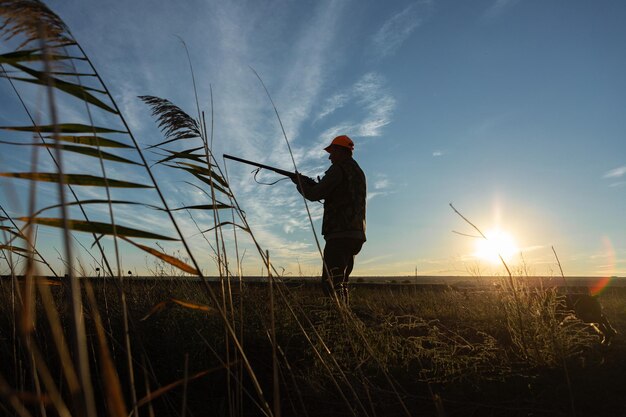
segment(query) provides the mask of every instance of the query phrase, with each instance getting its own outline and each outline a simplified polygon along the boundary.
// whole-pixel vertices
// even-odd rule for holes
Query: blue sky
[[[414,275],[454,275],[499,273],[499,267],[476,255],[476,239],[452,232],[475,233],[447,204],[451,203],[483,231],[499,228],[515,239],[516,253],[521,252],[531,274],[548,275],[559,273],[551,247],[555,247],[566,275],[626,275],[626,51],[626,4],[619,1],[565,1],[491,0],[467,2],[446,0],[418,1],[106,1],[48,1],[48,5],[63,19],[94,62],[143,146],[156,143],[163,138],[138,94],[167,98],[193,115],[195,103],[186,55],[177,36],[186,41],[193,64],[202,108],[210,112],[210,87],[214,98],[214,154],[228,153],[290,170],[294,168],[273,110],[251,67],[259,73],[273,97],[301,172],[321,176],[329,164],[323,148],[336,134],[349,134],[356,143],[355,157],[368,177],[368,241],[357,259],[354,275]],[[293,275],[319,273],[320,261],[301,197],[289,180],[267,187],[255,183],[248,168],[228,163],[231,185],[261,244],[270,252],[274,263]],[[157,178],[173,201],[196,202],[200,197],[195,190],[185,188],[166,170],[156,169]],[[0,107],[7,109],[16,104],[5,82],[0,85]],[[193,241],[199,257],[210,273],[211,264],[197,235]],[[126,256],[125,269],[144,270],[144,258]],[[248,252],[245,271],[253,275],[261,269],[257,258]],[[310,204],[318,234],[320,229],[321,205]],[[181,216],[182,227],[191,237],[195,230],[188,218]],[[135,220],[158,225],[158,220],[143,215]],[[515,268],[521,260],[516,254],[510,261]],[[42,240],[53,234],[42,230]]]

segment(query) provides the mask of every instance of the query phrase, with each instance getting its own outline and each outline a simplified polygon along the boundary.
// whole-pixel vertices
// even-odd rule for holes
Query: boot
[[[321,282],[321,286],[324,296],[328,297],[332,295],[332,286],[329,281],[330,280],[322,278]]]
[[[342,302],[347,308],[349,305],[349,292],[348,287],[346,283],[342,283],[335,286],[335,290],[337,294],[337,296],[340,302]]]

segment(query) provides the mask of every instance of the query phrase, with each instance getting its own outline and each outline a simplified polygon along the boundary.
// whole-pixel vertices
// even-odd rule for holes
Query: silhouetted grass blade
[[[183,271],[196,276],[200,275],[198,271],[193,267],[182,261],[177,258],[152,248],[135,242],[127,238],[123,237],[121,238],[129,243],[146,252]]]
[[[137,165],[141,165],[140,163],[106,152],[97,149],[70,145],[60,145],[60,148],[66,151],[71,152],[77,153],[92,157],[99,158],[112,161]],[[56,146],[53,144],[47,144],[44,146],[52,147]]]
[[[95,148],[61,144],[59,148],[66,151],[106,160],[137,165],[141,165],[141,164],[131,160],[109,153],[99,150]],[[58,146],[54,143],[20,143],[5,141],[0,141],[2,143],[18,146],[34,146],[52,148]]]
[[[95,295],[91,284],[87,284],[85,288],[94,321],[98,344],[99,362],[104,384],[105,396],[109,411],[110,417],[120,417],[128,415],[127,409],[122,391],[122,385],[109,348],[105,329],[99,311]]]
[[[213,210],[228,209],[233,208],[233,206],[218,202],[214,203],[216,204],[211,204],[195,205],[187,206],[176,208],[171,209],[171,211],[186,210]]]
[[[58,138],[62,141],[81,144],[89,146],[102,147],[108,147],[132,149],[132,147],[119,142],[101,138],[92,136],[63,136]],[[0,140],[0,143],[18,146],[32,146],[55,147],[51,142],[47,143],[35,142],[16,142]],[[53,141],[54,137],[47,136],[43,138]],[[65,149],[70,151],[73,149],[69,148]]]
[[[214,171],[208,168],[185,162],[179,162],[176,164],[191,168],[188,171],[192,173],[197,173],[203,175],[212,177],[216,181],[220,183],[224,187],[229,187],[227,182],[218,174]]]
[[[10,251],[14,253],[23,254],[32,254],[32,252],[26,249],[19,247],[11,245],[8,245],[0,244],[0,250],[6,250]]]
[[[176,159],[186,159],[201,163],[206,164],[205,155],[203,154],[194,154],[193,152],[203,149],[203,147],[200,147],[192,149],[178,152],[170,150],[163,149],[171,154],[165,158],[156,162],[155,165],[160,164]]]
[[[97,90],[64,81],[60,79],[47,76],[44,72],[38,71],[16,63],[11,64],[11,65],[34,77],[32,79],[20,77],[9,76],[7,77],[15,80],[27,82],[44,86],[49,86],[49,79],[52,78],[52,85],[56,88],[66,93],[85,101],[114,114],[118,112],[88,92],[93,91],[105,94],[107,93],[105,91]]]
[[[211,231],[219,227],[221,227],[227,225],[232,225],[237,227],[241,229],[246,232],[250,233],[250,230],[246,227],[229,221],[225,221],[218,224],[217,225],[205,230],[201,231],[201,233],[206,233]]]
[[[3,63],[11,65],[21,62],[33,62],[42,61],[44,57],[40,48],[36,49],[17,51],[0,55],[0,63]],[[44,58],[54,61],[65,60],[85,60],[85,58],[68,56],[64,55],[57,55],[51,54]]]
[[[104,127],[100,127],[75,123],[68,123],[64,124],[49,125],[33,126],[0,126],[0,129],[14,131],[42,133],[54,133],[55,131],[61,133],[129,133],[125,131],[116,130]]]
[[[91,233],[107,235],[113,235],[113,225],[106,223],[92,221],[72,220],[67,219],[67,227],[72,230]],[[118,236],[127,238],[131,237],[172,241],[177,241],[178,239],[136,229],[119,225],[115,225],[115,230]],[[17,220],[53,227],[60,228],[64,227],[63,219],[55,218],[44,218],[36,217],[32,218],[26,217],[20,217]]]
[[[133,147],[129,145],[113,140],[97,136],[73,136],[63,135],[61,136],[57,136],[57,139],[61,141],[74,143],[92,146],[107,147],[118,148],[127,148],[132,149]],[[46,138],[53,139],[52,137],[48,137]]]
[[[214,372],[221,371],[225,368],[223,367],[217,367],[212,369],[204,371],[199,372],[195,374],[179,380],[162,387],[150,393],[143,398],[139,400],[137,406],[141,407],[151,402],[175,388],[179,386],[209,374]]]
[[[170,301],[173,303],[188,309],[197,310],[207,312],[215,312],[217,311],[213,308],[209,306],[193,303],[173,298]]]
[[[163,211],[164,209],[160,207],[144,203],[132,201],[122,200],[90,199],[92,200],[84,200],[69,202],[65,204],[66,207],[80,205],[82,206],[94,204],[105,204],[134,205],[139,205],[151,208],[152,209],[159,210]],[[45,211],[61,207],[61,204],[57,204],[45,207],[39,210],[33,214],[33,218],[39,215]]]
[[[20,238],[24,240],[27,240],[25,236],[19,230],[9,226],[0,226],[0,230],[4,230],[3,231],[12,235],[15,237]]]
[[[95,186],[121,188],[153,188],[153,186],[128,182],[119,180],[109,179],[89,175],[77,174],[66,174],[62,176],[63,183],[72,185],[85,186]],[[9,177],[37,181],[58,183],[61,179],[58,173],[0,173],[0,177]]]
[[[144,321],[156,314],[161,312],[165,310],[174,304],[181,306],[188,309],[202,311],[210,313],[215,313],[217,310],[209,306],[193,303],[186,301],[180,300],[175,298],[171,298],[160,302],[153,306],[150,310],[145,316],[140,319],[140,321]]]
[[[230,192],[223,188],[217,185],[215,181],[214,181],[210,178],[206,178],[206,177],[198,173],[196,173],[192,171],[187,168],[181,167],[174,167],[190,172],[197,178],[206,184],[223,193],[228,196],[231,196]]]

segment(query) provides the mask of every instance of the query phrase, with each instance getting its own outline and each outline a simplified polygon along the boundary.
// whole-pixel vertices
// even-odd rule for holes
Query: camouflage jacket
[[[322,233],[326,240],[337,238],[352,238],[365,241],[366,221],[366,181],[364,173],[354,159],[350,158],[331,165],[320,182],[306,181],[302,184],[304,192],[297,188],[307,199],[313,201],[324,200],[324,213],[322,227]]]

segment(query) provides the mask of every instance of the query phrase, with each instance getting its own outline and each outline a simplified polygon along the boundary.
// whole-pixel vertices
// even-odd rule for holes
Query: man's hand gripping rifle
[[[301,184],[311,186],[316,184],[315,180],[309,177],[303,175],[297,172],[292,172],[273,167],[244,159],[225,154],[224,153],[223,157],[229,159],[250,165],[255,166],[262,169],[266,169],[287,177],[289,177],[300,189]]]

